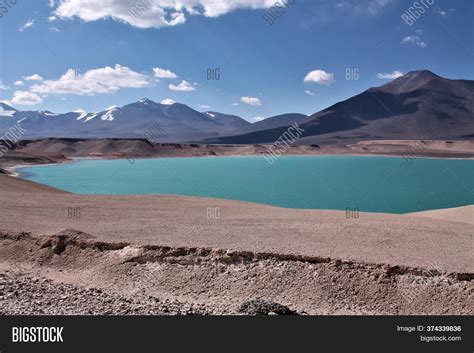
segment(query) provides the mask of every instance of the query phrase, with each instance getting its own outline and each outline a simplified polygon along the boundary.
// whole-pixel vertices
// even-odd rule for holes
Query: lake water
[[[415,159],[410,163],[402,158],[337,156],[295,156],[281,157],[272,166],[261,156],[252,157],[166,158],[137,160],[132,164],[126,160],[86,160],[65,164],[25,168],[21,170],[25,178],[75,193],[86,194],[171,194],[210,197],[254,202],[292,208],[345,210],[349,208],[356,208],[361,211],[397,213],[461,206],[474,203],[474,160]]]

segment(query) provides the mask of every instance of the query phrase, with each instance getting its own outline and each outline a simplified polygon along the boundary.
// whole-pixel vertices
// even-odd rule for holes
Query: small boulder
[[[247,301],[242,304],[239,309],[239,312],[244,314],[251,315],[298,315],[297,312],[293,311],[287,307],[283,305],[261,299],[255,299],[253,300]]]

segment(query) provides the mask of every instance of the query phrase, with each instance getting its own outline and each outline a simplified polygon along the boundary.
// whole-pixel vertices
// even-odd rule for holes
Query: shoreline
[[[436,141],[429,143],[415,140],[411,141],[400,140],[364,141],[350,145],[329,145],[316,147],[310,146],[294,146],[286,150],[276,161],[280,158],[297,157],[365,157],[400,158],[405,159],[407,152],[399,148],[409,148],[411,144],[417,146],[424,143],[426,149],[411,156],[412,160],[406,160],[411,164],[416,163],[416,159],[425,160],[474,160],[474,141]],[[65,163],[73,163],[83,160],[127,160],[126,155],[136,148],[144,153],[143,146],[129,145],[114,145],[118,143],[130,143],[130,141],[112,140],[86,140],[80,141],[88,146],[73,146],[81,155],[64,153],[63,147],[53,152],[45,152],[56,146],[56,142],[62,142],[61,146],[67,143],[61,139],[49,139],[30,142],[23,148],[8,154],[0,160],[0,167],[10,176],[20,180],[26,180],[35,183],[23,176],[21,170],[25,168],[50,166]],[[146,151],[149,155],[133,155],[133,160],[180,158],[233,157],[237,158],[248,157],[263,157],[263,152],[269,146],[261,145],[219,145],[169,144],[152,146],[156,150]],[[438,209],[432,209],[415,212],[415,214],[428,213],[472,206],[470,205]],[[98,151],[104,152],[102,156],[88,156],[87,153],[98,153]],[[357,148],[374,148],[378,150],[353,150]],[[98,145],[104,146],[108,152],[98,149]],[[94,146],[92,152],[88,145],[92,142]],[[466,152],[472,147],[471,154]],[[414,214],[410,212],[403,215]],[[459,154],[465,155],[459,158]],[[46,140],[47,144],[43,145]]]
[[[344,212],[344,210],[330,209],[305,209],[284,207],[261,203],[231,199],[214,198],[203,196],[180,195],[170,194],[127,194],[122,196],[140,197],[155,196],[162,196],[205,199],[212,200],[212,199],[221,200],[239,203],[245,203],[278,208],[286,210],[313,211],[331,211]],[[472,207],[474,208],[474,203],[472,204],[435,209],[430,209],[413,212],[402,213],[372,212],[368,212],[360,211],[360,213],[366,213],[386,215],[404,215],[431,218],[438,218],[436,217],[430,217],[431,213],[435,214],[439,212],[455,210],[460,210]],[[53,163],[37,165],[26,165],[11,167],[13,170],[17,168],[26,168],[54,166],[54,165],[66,163],[74,163],[84,159],[97,160],[105,160],[102,158],[75,158],[71,160],[58,163]],[[54,188],[54,187],[31,180],[23,177],[20,172],[14,172],[15,174],[7,175],[10,177],[29,182],[38,185]],[[71,193],[74,195],[80,196],[89,194],[81,194]],[[100,194],[95,196],[114,196],[112,195],[104,195]],[[119,159],[104,159],[107,160],[121,160]],[[474,220],[471,222],[463,222],[474,224]],[[69,192],[64,190],[57,189],[64,192]],[[143,158],[146,159],[154,159],[153,157],[151,158]],[[236,158],[241,156],[232,156]],[[186,158],[194,158],[192,157],[183,157]]]
[[[237,157],[262,156],[268,153],[269,145],[255,144],[245,145],[179,144],[150,144],[140,140],[102,139],[79,139],[75,140],[56,138],[48,138],[39,140],[25,141],[14,150],[6,153],[0,160],[0,167],[14,173],[17,168],[39,165],[46,165],[77,160],[97,159],[101,160],[167,158]],[[474,159],[474,141],[465,140],[459,141],[440,140],[436,141],[410,140],[366,140],[354,144],[326,145],[303,145],[291,146],[282,151],[277,158],[289,156],[297,157],[302,156],[314,157],[321,156],[384,157],[403,158],[409,162],[418,159],[438,159],[469,160]]]
[[[371,158],[376,157],[405,159],[404,158],[403,154],[393,154],[359,153],[340,153],[306,154],[290,154],[284,154],[277,158],[298,157],[316,158],[319,157],[364,157]],[[54,166],[52,165],[72,163],[84,160],[122,160],[124,161],[129,159],[120,157],[71,157],[67,160],[41,164],[21,164],[2,168],[13,173],[18,169],[34,167]],[[136,160],[159,159],[182,158],[241,158],[243,157],[252,158],[262,157],[262,155],[255,154],[253,155],[243,155],[220,155],[214,156],[210,155],[192,156],[163,156],[159,155],[155,156],[146,156],[133,158]],[[412,158],[415,160],[474,160],[474,157],[465,157],[443,156],[423,156]]]

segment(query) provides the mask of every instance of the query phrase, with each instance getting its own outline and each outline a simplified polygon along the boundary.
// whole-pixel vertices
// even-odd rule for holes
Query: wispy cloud
[[[169,87],[170,90],[175,91],[189,92],[194,91],[197,89],[190,84],[190,83],[185,80],[184,80],[178,85],[170,84]]]
[[[248,105],[253,106],[261,106],[262,104],[260,99],[255,97],[243,96],[245,97],[241,97],[241,102]]]
[[[404,37],[402,41],[402,44],[412,44],[422,48],[426,48],[427,47],[427,43],[422,40],[418,35],[410,35],[405,37]]]
[[[444,9],[443,9],[438,6],[437,5],[436,9],[435,9],[437,14],[443,17],[447,17],[456,12],[454,8]]]
[[[29,19],[24,25],[20,27],[19,31],[22,32],[23,32],[28,29],[34,27],[35,20],[33,19]]]
[[[41,76],[37,74],[33,74],[33,75],[23,77],[25,80],[30,81],[41,81],[43,80],[43,76],[42,78]]]
[[[304,82],[307,83],[313,82],[322,85],[330,85],[334,83],[335,82],[334,75],[333,73],[329,73],[323,70],[314,70],[310,72],[309,72],[304,79]]]
[[[401,71],[397,70],[396,70],[391,73],[378,73],[377,76],[378,79],[395,79],[399,77],[403,76],[403,74]]]
[[[370,0],[367,6],[367,10],[370,14],[374,15],[378,14],[381,10],[383,8],[392,2],[392,0]]]
[[[161,104],[166,105],[172,105],[176,103],[173,99],[168,98],[163,100],[162,99]]]
[[[170,79],[174,79],[178,77],[175,73],[167,69],[156,67],[157,68],[153,68],[154,77],[159,78]]]

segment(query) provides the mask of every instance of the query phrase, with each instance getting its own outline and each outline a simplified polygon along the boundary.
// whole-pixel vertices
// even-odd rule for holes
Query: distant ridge
[[[245,144],[272,143],[291,125],[296,122],[305,132],[297,144],[344,144],[364,140],[391,139],[474,139],[474,80],[454,80],[443,78],[426,69],[410,72],[379,87],[371,88],[355,96],[309,116],[293,113],[271,117],[252,124],[238,116],[212,111],[200,112],[180,103],[162,104],[146,98],[122,107],[112,107],[100,112],[86,112],[80,111],[58,114],[48,111],[19,111],[5,103],[0,103],[0,132],[4,133],[18,121],[27,132],[24,137],[32,139],[53,137],[62,138],[142,138],[151,127],[158,124],[162,130],[161,142],[192,142]]]
[[[428,140],[457,139],[472,139],[474,135],[474,81],[466,80],[452,80],[441,77],[427,70],[419,70],[410,72],[380,87],[372,88],[310,116],[307,120],[302,122],[301,127],[305,132],[298,144],[311,144],[315,143],[328,144],[349,143],[362,140],[393,139],[424,139]],[[228,143],[271,143],[286,129],[285,128],[271,129],[235,136],[218,138],[213,142]]]

